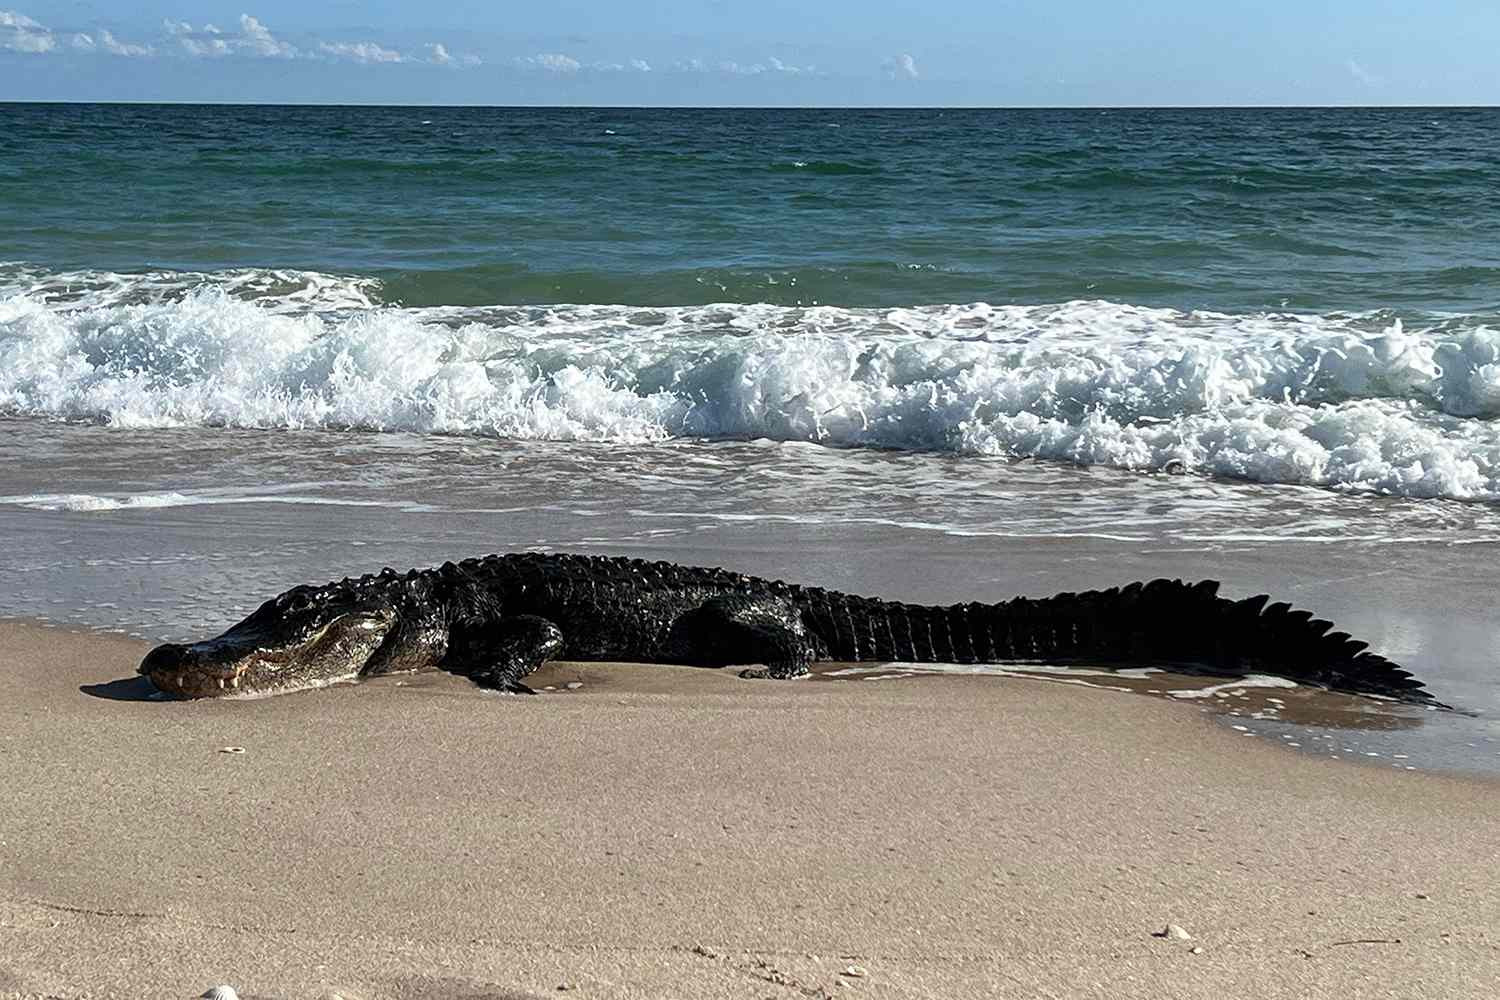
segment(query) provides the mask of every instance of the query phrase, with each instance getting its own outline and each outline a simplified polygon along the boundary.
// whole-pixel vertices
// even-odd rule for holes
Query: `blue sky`
[[[1492,0],[1125,0],[547,0],[543,2],[352,0],[308,4],[276,0],[173,2],[167,0],[0,0],[0,100],[178,100],[520,104],[783,105],[1500,104],[1500,4]]]

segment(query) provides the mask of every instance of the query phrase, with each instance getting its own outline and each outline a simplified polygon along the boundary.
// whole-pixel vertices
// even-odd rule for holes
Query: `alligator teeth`
[[[222,690],[226,688],[226,682],[223,678],[219,678],[217,681],[218,688]]]

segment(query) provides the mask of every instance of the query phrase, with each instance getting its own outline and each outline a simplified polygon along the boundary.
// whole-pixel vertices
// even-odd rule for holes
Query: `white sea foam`
[[[11,505],[50,511],[107,511],[131,509],[145,509],[189,505],[200,502],[176,492],[160,493],[113,497],[88,494],[37,494],[0,497],[0,505]]]
[[[262,294],[270,272],[166,278],[171,294],[142,292],[160,277],[81,275],[71,296],[57,295],[59,275],[0,276],[0,411],[139,426],[351,428],[544,439],[643,442],[678,436],[753,438],[1059,459],[1146,471],[1185,471],[1421,497],[1500,498],[1500,348],[1500,330],[1459,317],[1412,329],[1381,315],[1223,315],[1084,301],[1032,307],[976,305],[890,309],[798,308],[752,305],[658,308],[577,306],[405,309],[369,305],[373,287],[314,274],[285,294]]]
[[[427,509],[417,505],[378,501],[329,498],[312,495],[243,493],[226,495],[166,491],[115,496],[81,493],[59,493],[0,496],[0,504],[50,511],[93,512],[192,506],[206,506],[269,503],[300,505],[390,507],[398,509]]]
[[[1113,669],[1050,664],[936,663],[867,663],[826,671],[825,677],[876,679],[867,675],[876,674],[882,678],[912,676],[925,673],[999,676],[1023,678],[1033,677],[1124,691],[1131,689],[1101,683],[1110,678],[1146,679],[1162,673],[1159,668],[1135,668]],[[1250,689],[1297,688],[1299,684],[1289,679],[1270,675],[1251,673],[1223,683],[1205,676],[1200,687],[1176,688],[1160,692],[1168,697],[1181,700],[1207,700],[1226,693]],[[1269,702],[1280,702],[1269,698]]]
[[[127,274],[95,270],[55,271],[24,263],[0,263],[0,297],[26,295],[59,307],[93,307],[171,301],[197,290],[216,289],[237,298],[254,301],[271,311],[286,312],[313,309],[350,309],[374,307],[379,284],[377,279],[292,269],[243,268],[217,272],[189,272],[161,270]]]
[[[1288,679],[1269,675],[1251,674],[1232,681],[1195,688],[1181,688],[1169,690],[1165,693],[1170,697],[1182,700],[1196,700],[1212,698],[1218,695],[1246,688],[1271,688],[1280,687],[1295,688],[1298,684]],[[1266,699],[1273,702],[1277,699]]]

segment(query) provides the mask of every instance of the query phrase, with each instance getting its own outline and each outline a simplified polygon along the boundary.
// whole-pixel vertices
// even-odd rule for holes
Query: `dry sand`
[[[142,643],[0,623],[0,997],[188,997],[229,982],[245,997],[912,997],[1495,997],[1500,989],[1500,785],[1298,756],[1212,724],[1194,708],[1039,681],[959,677],[841,683],[744,681],[724,672],[659,667],[553,666],[543,683],[583,682],[579,690],[533,698],[486,695],[451,677],[422,677],[253,701],[188,703],[141,700],[144,683],[129,680]],[[1192,940],[1153,937],[1169,922],[1184,926]]]

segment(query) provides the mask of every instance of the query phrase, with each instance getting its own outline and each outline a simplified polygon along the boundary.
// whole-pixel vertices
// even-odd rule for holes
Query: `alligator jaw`
[[[231,663],[216,663],[194,656],[195,646],[209,646],[210,642],[191,645],[164,644],[150,651],[137,670],[161,691],[185,699],[219,698],[239,696],[252,697],[320,687],[356,678],[358,672],[353,670],[329,676],[304,676],[294,671],[285,676],[279,669],[286,663],[285,659],[264,654],[247,656]]]
[[[145,676],[161,691],[189,699],[222,696],[238,692],[252,661],[242,657],[224,657],[224,644],[211,640],[204,643],[186,644],[163,644],[150,651],[139,666],[138,673]]]
[[[324,619],[277,631],[273,622],[246,627],[244,622],[219,637],[189,644],[165,643],[149,651],[137,670],[162,691],[189,699],[266,694],[320,687],[356,677],[395,624],[395,614],[386,607],[368,611],[340,611]]]

